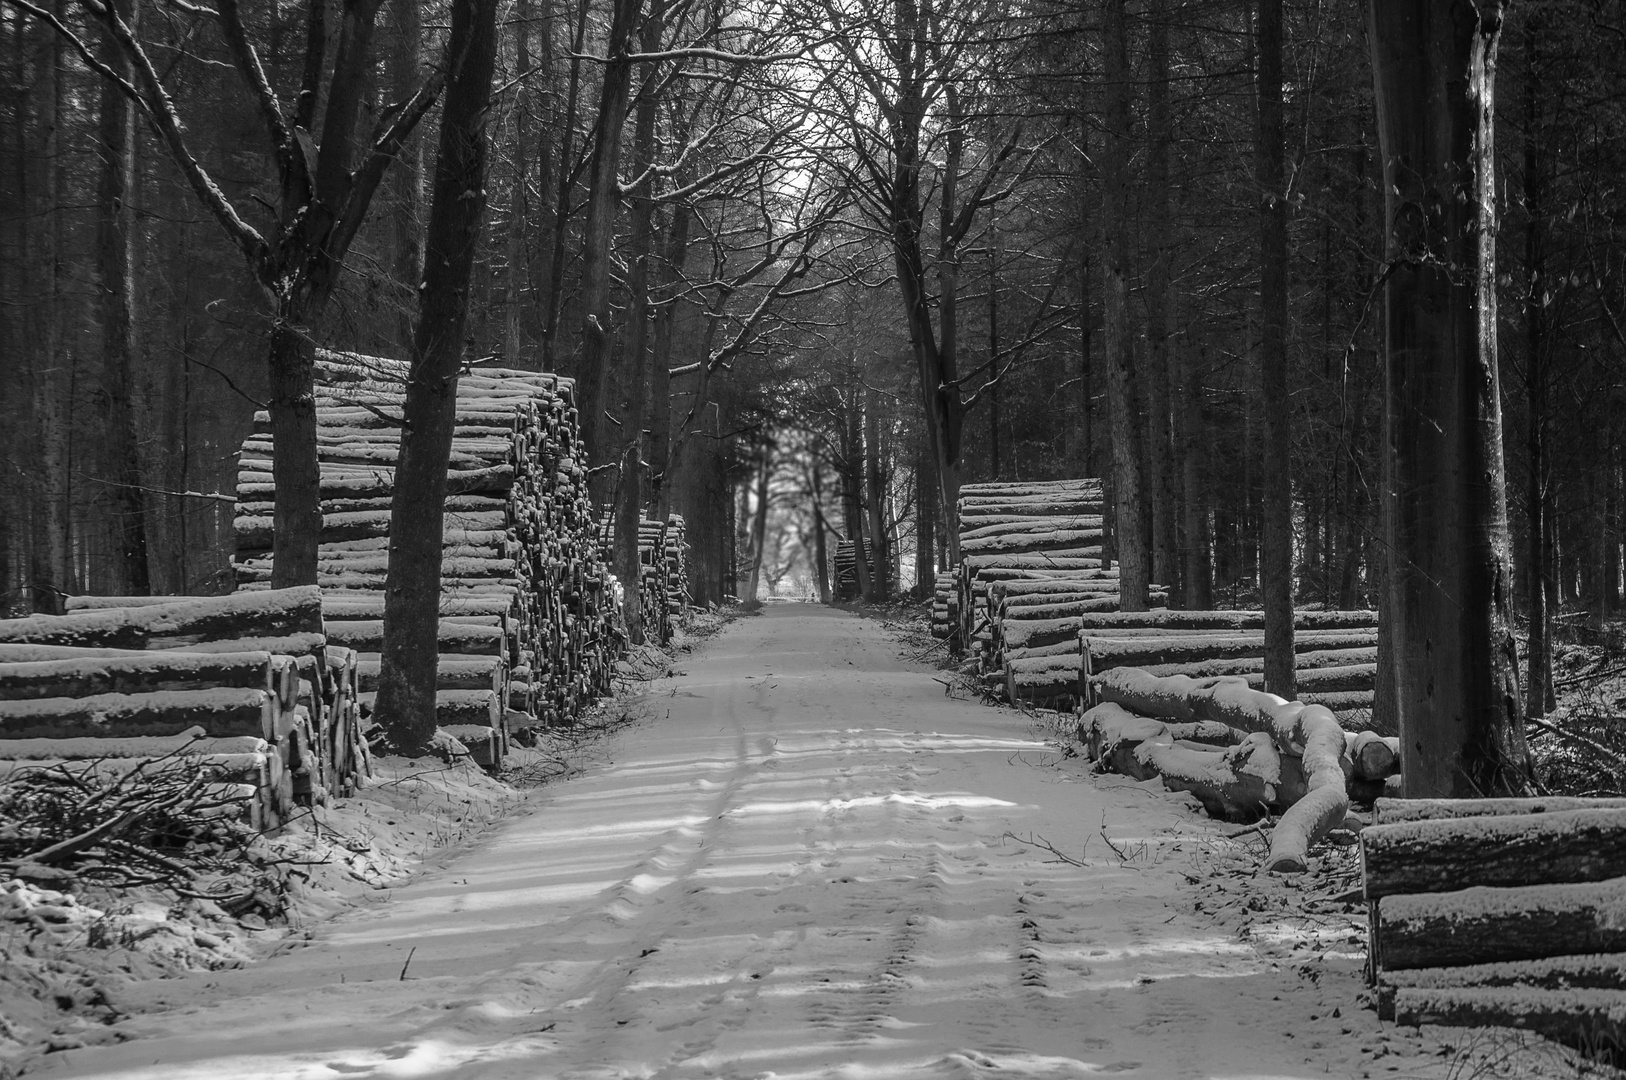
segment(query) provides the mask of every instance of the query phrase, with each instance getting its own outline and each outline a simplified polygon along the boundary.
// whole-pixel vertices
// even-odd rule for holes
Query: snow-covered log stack
[[[1264,618],[1260,611],[1153,611],[1136,613],[1080,613],[1073,619],[1084,680],[1117,667],[1136,667],[1154,675],[1241,676],[1255,689],[1263,687],[1264,653]],[[1369,720],[1376,677],[1377,612],[1355,611],[1300,611],[1295,613],[1295,663],[1299,702],[1322,705],[1351,722]]]
[[[961,562],[958,568],[958,644],[981,655],[985,674],[999,667],[989,654],[992,641],[993,612],[989,592],[995,582],[1087,580],[1096,583],[1099,610],[1117,609],[1116,572],[1101,570],[1102,493],[1099,479],[1071,480],[969,484],[962,486],[957,508]],[[1151,603],[1166,603],[1166,591],[1153,586]]]
[[[198,754],[199,765],[243,800],[252,820],[266,828],[283,821],[295,808],[355,790],[369,772],[367,749],[359,731],[355,652],[326,640],[317,588],[308,587],[220,597],[81,597],[68,600],[69,614],[0,621],[0,760],[28,764],[109,758],[131,764],[172,753]]]
[[[838,540],[833,557],[833,574],[835,594],[838,602],[852,601],[860,598],[860,587],[855,542],[851,540]],[[867,566],[873,573],[873,564]]]
[[[1379,1015],[1402,1023],[1518,1027],[1622,1059],[1626,1047],[1626,799],[1538,798],[1534,799],[1378,800],[1372,825],[1361,833],[1365,892],[1371,920],[1368,978],[1376,985]]]
[[[1269,869],[1295,872],[1306,868],[1308,847],[1345,822],[1351,801],[1372,801],[1398,776],[1399,750],[1396,740],[1369,732],[1347,733],[1334,715],[1322,706],[1287,700],[1251,688],[1244,677],[1222,676],[1199,679],[1183,675],[1160,676],[1122,666],[1095,677],[1093,687],[1101,700],[1080,719],[1079,738],[1098,768],[1144,780],[1160,776],[1167,788],[1192,792],[1211,815],[1232,821],[1251,822],[1273,811],[1283,815],[1272,833]]]
[[[957,588],[958,574],[955,570],[940,571],[935,577],[930,624],[932,637],[938,639],[948,639],[958,624],[957,616],[959,599]]]
[[[639,595],[641,620],[646,637],[656,643],[664,644],[669,640],[674,627],[668,617],[670,564],[667,559],[667,523],[643,518],[640,522],[639,545],[640,567]]]
[[[687,571],[688,544],[686,538],[686,523],[681,515],[671,514],[668,519],[665,532],[663,557],[666,565],[666,614],[670,627],[675,630],[686,619],[691,601]]]
[[[483,369],[460,379],[444,533],[442,633],[448,670],[442,681],[443,724],[480,726],[493,717],[490,740],[499,751],[506,728],[570,722],[587,703],[609,691],[612,666],[626,645],[610,576],[599,548],[571,380],[551,374]],[[338,622],[376,624],[335,631],[359,645],[369,672],[375,663],[388,551],[388,525],[406,366],[394,361],[323,352],[318,363],[317,416],[324,521],[317,576],[325,597],[350,605]],[[275,492],[271,474],[273,447],[266,413],[261,413],[240,457],[237,530],[239,589],[263,589],[269,578]]]

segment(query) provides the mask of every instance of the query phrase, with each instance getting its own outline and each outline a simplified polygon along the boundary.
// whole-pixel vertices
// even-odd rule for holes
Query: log
[[[1370,731],[1349,734],[1346,738],[1347,753],[1351,761],[1354,777],[1362,780],[1383,781],[1400,773],[1399,740],[1395,737],[1384,737]]]
[[[1122,612],[1106,615],[1094,615],[1081,621],[1082,628],[1102,631],[1132,629],[1230,631],[1263,631],[1265,614],[1261,611],[1231,611],[1168,610],[1164,611]],[[1294,615],[1295,630],[1303,631],[1363,629],[1376,629],[1379,620],[1374,610],[1333,611],[1296,611]]]
[[[1282,781],[1282,760],[1269,736],[1258,732],[1247,735],[1241,743],[1225,750],[1211,751],[1182,748],[1165,739],[1144,742],[1134,755],[1160,777],[1167,789],[1192,792],[1210,816],[1244,825],[1258,820],[1280,803],[1278,792]]]
[[[1150,665],[1202,662],[1206,660],[1263,654],[1263,635],[1217,633],[1211,634],[1119,639],[1092,636],[1086,631],[1078,631],[1089,649],[1091,674],[1117,667],[1144,667]],[[1370,647],[1376,647],[1376,630],[1332,630],[1295,633],[1294,643],[1295,653]]]
[[[29,663],[8,663],[0,659],[0,701],[190,690],[223,687],[261,689],[277,695],[282,705],[291,709],[296,688],[293,659],[262,652],[209,654],[169,651],[130,653],[116,657],[60,659]]]
[[[1109,771],[1131,776],[1138,780],[1148,779],[1155,774],[1134,755],[1136,750],[1143,742],[1167,737],[1167,729],[1162,723],[1139,716],[1113,703],[1102,703],[1085,712],[1079,722],[1079,737],[1089,759],[1098,762]]]
[[[275,696],[264,689],[219,688],[139,694],[102,694],[81,698],[62,697],[0,702],[0,739],[84,737],[160,736],[176,734],[198,726],[210,737],[256,736],[273,740],[280,710]]]
[[[1626,809],[1626,798],[1596,798],[1553,796],[1523,798],[1457,799],[1383,799],[1375,804],[1373,824],[1392,824],[1401,822],[1503,815],[1534,814],[1575,810],[1596,809],[1603,810]]]
[[[1440,892],[1481,885],[1517,886],[1549,883],[1602,881],[1619,874],[1626,865],[1626,809],[1584,809],[1531,814],[1416,821],[1371,826],[1360,833],[1368,900],[1403,893]]]
[[[503,708],[496,694],[490,690],[436,690],[436,719],[439,726],[466,724],[489,728],[501,726]],[[358,701],[364,712],[370,714],[376,702],[376,692],[363,692],[358,694]]]
[[[437,658],[436,689],[455,690],[502,690],[504,666],[502,658],[495,655],[463,655],[442,652]],[[375,692],[382,660],[377,653],[358,653],[356,668],[357,689],[361,692]]]
[[[1377,901],[1376,928],[1383,970],[1456,966],[1502,961],[1533,960],[1545,957],[1626,951],[1626,878],[1615,877],[1606,881],[1509,887],[1473,887],[1453,892],[1385,896]]]
[[[1395,992],[1394,1015],[1396,1022],[1409,1025],[1491,1026],[1517,1028],[1581,1048],[1593,1056],[1612,1062],[1626,1054],[1626,991],[1606,989],[1559,989],[1501,988],[1445,989],[1408,988]]]
[[[42,615],[0,621],[0,643],[127,648],[175,648],[201,642],[230,640],[243,636],[268,637],[322,631],[320,593],[314,585],[267,591],[250,596],[238,595],[184,599],[178,602],[79,611],[59,616]]]
[[[1402,989],[1451,990],[1515,987],[1554,990],[1577,989],[1603,989],[1626,990],[1626,953],[1555,957],[1536,960],[1495,963],[1443,968],[1421,968],[1382,972],[1377,986],[1379,1019],[1394,1020],[1395,992]]]

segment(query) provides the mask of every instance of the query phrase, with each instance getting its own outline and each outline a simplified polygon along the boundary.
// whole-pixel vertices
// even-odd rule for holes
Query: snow
[[[786,604],[738,621],[642,695],[642,722],[613,738],[579,777],[542,789],[532,813],[516,816],[472,847],[247,967],[132,986],[123,1003],[142,1011],[113,1032],[129,1042],[50,1055],[38,1075],[159,1080],[366,1077],[688,1077],[1019,1078],[1088,1076],[1305,1078],[1373,1073],[1445,1078],[1454,1064],[1427,1037],[1380,1026],[1361,1004],[1358,955],[1305,955],[1303,934],[1254,937],[1201,904],[1214,896],[1204,860],[1232,847],[1189,804],[1117,778],[1097,778],[1020,713],[947,697],[932,671],[905,663],[879,623],[823,608]],[[1240,888],[1287,898],[1284,924],[1304,894],[1265,878]]]

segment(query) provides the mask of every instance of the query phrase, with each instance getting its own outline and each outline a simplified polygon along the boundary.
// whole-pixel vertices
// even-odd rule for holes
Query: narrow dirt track
[[[877,623],[815,606],[785,605],[737,622],[649,691],[649,721],[615,736],[606,760],[559,786],[464,856],[319,929],[311,943],[249,968],[153,986],[148,1007],[168,1006],[124,1025],[134,1042],[52,1056],[45,1075],[160,1078],[511,1077],[1070,1077],[1107,1073],[1141,1077],[1361,1075],[1359,1042],[1376,1024],[1326,1015],[1356,984],[1315,987],[1191,910],[1193,857],[1213,831],[1184,806],[1121,781],[1096,782],[1045,744],[1021,714],[948,698],[927,669],[899,660],[899,647]],[[1010,836],[1040,836],[1087,863],[1073,867]],[[1131,859],[1126,865],[1100,837],[1103,829]]]

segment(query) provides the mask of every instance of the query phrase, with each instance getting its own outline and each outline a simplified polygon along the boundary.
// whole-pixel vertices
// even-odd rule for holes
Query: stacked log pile
[[[1378,800],[1373,825],[1361,833],[1365,891],[1371,922],[1368,978],[1376,985],[1379,1016],[1406,1024],[1489,1025],[1524,1028],[1620,1060],[1626,1056],[1626,844],[1626,799],[1540,799]]]
[[[939,571],[935,577],[930,622],[931,636],[936,639],[948,639],[953,633],[958,624],[958,611],[959,597],[956,585],[959,577],[955,570]]]
[[[860,587],[855,542],[851,540],[838,540],[832,560],[835,597],[838,602],[854,601],[860,598]],[[873,563],[868,563],[867,567],[873,574]]]
[[[1310,846],[1344,824],[1352,801],[1370,802],[1391,788],[1399,774],[1399,742],[1368,732],[1346,732],[1335,716],[1323,706],[1288,700],[1251,688],[1242,676],[1221,676],[1199,679],[1184,675],[1156,676],[1136,668],[1118,667],[1097,676],[1092,683],[1101,701],[1083,714],[1078,736],[1096,767],[1143,780],[1160,777],[1168,789],[1192,792],[1212,816],[1245,824],[1272,812],[1282,815],[1271,835],[1270,870],[1293,872],[1306,869]]]
[[[442,633],[445,670],[439,677],[441,720],[466,734],[497,756],[508,732],[539,724],[569,723],[592,700],[609,691],[612,666],[626,646],[617,595],[601,552],[588,491],[585,452],[579,441],[573,381],[551,374],[485,369],[460,378],[444,532]],[[388,525],[406,366],[394,361],[323,352],[318,364],[317,419],[324,519],[317,582],[335,603],[334,635],[361,651],[370,679],[376,667],[388,549]],[[269,579],[275,496],[268,414],[261,412],[241,452],[236,523],[239,589],[264,589]]]
[[[319,591],[314,586],[223,597],[91,597],[69,599],[67,614],[0,621],[0,763],[0,770],[70,762],[96,762],[98,767],[135,767],[143,761],[184,752],[222,786],[223,798],[238,800],[258,828],[274,828],[302,806],[354,791],[370,772],[368,750],[360,732],[356,654],[325,638]]]
[[[995,583],[1021,581],[1089,581],[1100,610],[1117,609],[1116,572],[1102,569],[1102,493],[1099,479],[969,484],[962,487],[957,509],[961,556],[957,583],[957,645],[978,655],[985,674],[998,667],[991,654],[994,614],[991,591]],[[1166,591],[1154,587],[1152,603],[1166,603]]]
[[[1263,687],[1264,627],[1262,611],[1160,611],[1135,613],[1079,613],[1075,620],[1082,681],[1087,704],[1094,704],[1087,685],[1092,677],[1119,667],[1137,667],[1154,675],[1239,676],[1256,689]],[[1377,612],[1359,611],[1302,611],[1295,613],[1295,664],[1299,702],[1324,706],[1352,724],[1370,719],[1376,675]]]
[[[668,519],[664,539],[663,559],[666,565],[666,613],[669,624],[674,630],[684,622],[692,602],[687,567],[688,546],[686,538],[686,523],[681,515],[671,514]]]

